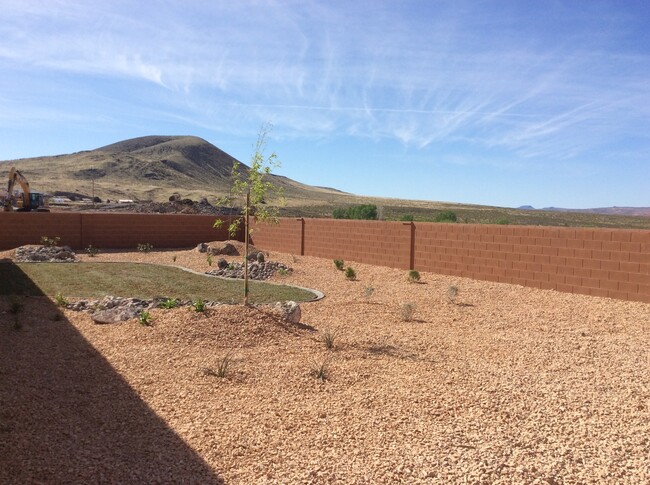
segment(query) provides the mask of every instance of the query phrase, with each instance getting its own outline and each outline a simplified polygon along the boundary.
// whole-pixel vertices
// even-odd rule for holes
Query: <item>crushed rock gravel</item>
[[[295,268],[293,273],[272,280],[319,289],[327,296],[318,302],[302,304],[302,324],[290,325],[259,309],[225,305],[197,315],[186,308],[152,310],[153,326],[144,328],[134,320],[107,326],[94,325],[87,314],[58,309],[47,298],[28,298],[14,315],[10,297],[0,301],[0,483],[316,483],[650,483],[650,305],[423,273],[421,283],[408,283],[406,271],[354,263],[358,281],[349,282],[330,260],[273,253],[270,258]],[[148,252],[101,252],[93,261],[137,261],[178,265],[201,272],[209,270],[205,256],[193,249]],[[404,303],[416,304],[413,321],[403,321],[400,310]],[[335,335],[335,348],[328,351],[322,341],[325,333]],[[326,380],[315,379],[313,370],[325,364]],[[451,285],[459,288],[455,304],[446,297]],[[230,364],[225,379],[215,375],[224,361]]]

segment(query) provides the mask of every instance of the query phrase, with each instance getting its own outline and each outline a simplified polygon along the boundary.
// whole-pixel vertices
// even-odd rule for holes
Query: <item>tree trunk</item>
[[[249,275],[248,267],[249,245],[249,222],[250,200],[250,189],[249,189],[246,196],[245,215],[245,219],[244,224],[245,228],[245,238],[244,261],[244,305],[248,307],[249,301],[249,283],[248,279]]]

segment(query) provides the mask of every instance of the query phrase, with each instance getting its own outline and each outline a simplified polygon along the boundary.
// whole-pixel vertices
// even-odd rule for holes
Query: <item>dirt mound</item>
[[[286,322],[279,312],[268,306],[248,307],[237,305],[219,305],[199,313],[187,308],[179,308],[171,310],[159,309],[152,311],[153,323],[153,331],[144,333],[142,337],[146,339],[148,344],[159,342],[166,342],[174,344],[196,344],[213,348],[238,348],[279,343],[290,337],[295,337],[304,331],[301,326]]]
[[[137,202],[126,204],[112,204],[99,207],[95,210],[110,212],[163,213],[194,214],[210,214],[218,216],[236,216],[240,214],[240,209],[220,206],[211,205],[205,198],[198,202],[188,199],[183,199],[164,202],[153,202],[149,201]]]

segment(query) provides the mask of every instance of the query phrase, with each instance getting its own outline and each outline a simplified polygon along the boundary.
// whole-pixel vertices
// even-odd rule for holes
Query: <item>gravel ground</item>
[[[22,311],[12,315],[10,299],[0,299],[0,483],[306,483],[650,483],[650,305],[423,273],[421,283],[408,283],[405,271],[353,263],[359,280],[349,282],[330,260],[273,253],[267,258],[295,268],[293,274],[273,279],[324,291],[325,299],[302,305],[302,326],[283,324],[266,311],[227,305],[200,315],[185,309],[153,310],[153,327],[143,327],[134,320],[114,325],[94,325],[86,314],[58,310],[47,298],[28,298]],[[175,264],[199,271],[209,270],[204,253],[176,251],[100,253],[93,261],[142,261]],[[403,321],[402,306],[408,302],[416,306],[412,321]],[[215,376],[226,355],[231,361],[226,378]],[[322,338],[327,331],[335,336],[335,348],[327,351]],[[313,370],[325,366],[326,380],[314,378]],[[459,289],[454,303],[447,298],[450,285]]]

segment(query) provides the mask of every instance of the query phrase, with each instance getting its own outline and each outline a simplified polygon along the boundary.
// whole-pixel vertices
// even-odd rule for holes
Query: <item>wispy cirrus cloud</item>
[[[373,141],[391,140],[415,150],[430,151],[437,145],[465,144],[482,151],[505,167],[527,162],[533,166],[543,159],[566,161],[614,150],[615,145],[632,136],[649,146],[650,58],[648,46],[634,45],[635,38],[648,27],[640,14],[606,2],[575,7],[482,2],[378,2],[170,1],[161,3],[73,1],[61,0],[46,3],[6,1],[0,14],[0,68],[6,73],[32,73],[44,93],[54,81],[67,86],[67,76],[81,76],[96,84],[99,94],[139,106],[141,115],[239,134],[266,120],[274,120],[279,135],[285,138],[349,136]],[[0,89],[20,91],[7,79],[0,81]],[[138,95],[124,96],[128,83],[135,83]],[[23,93],[22,98],[26,107],[30,96]]]

